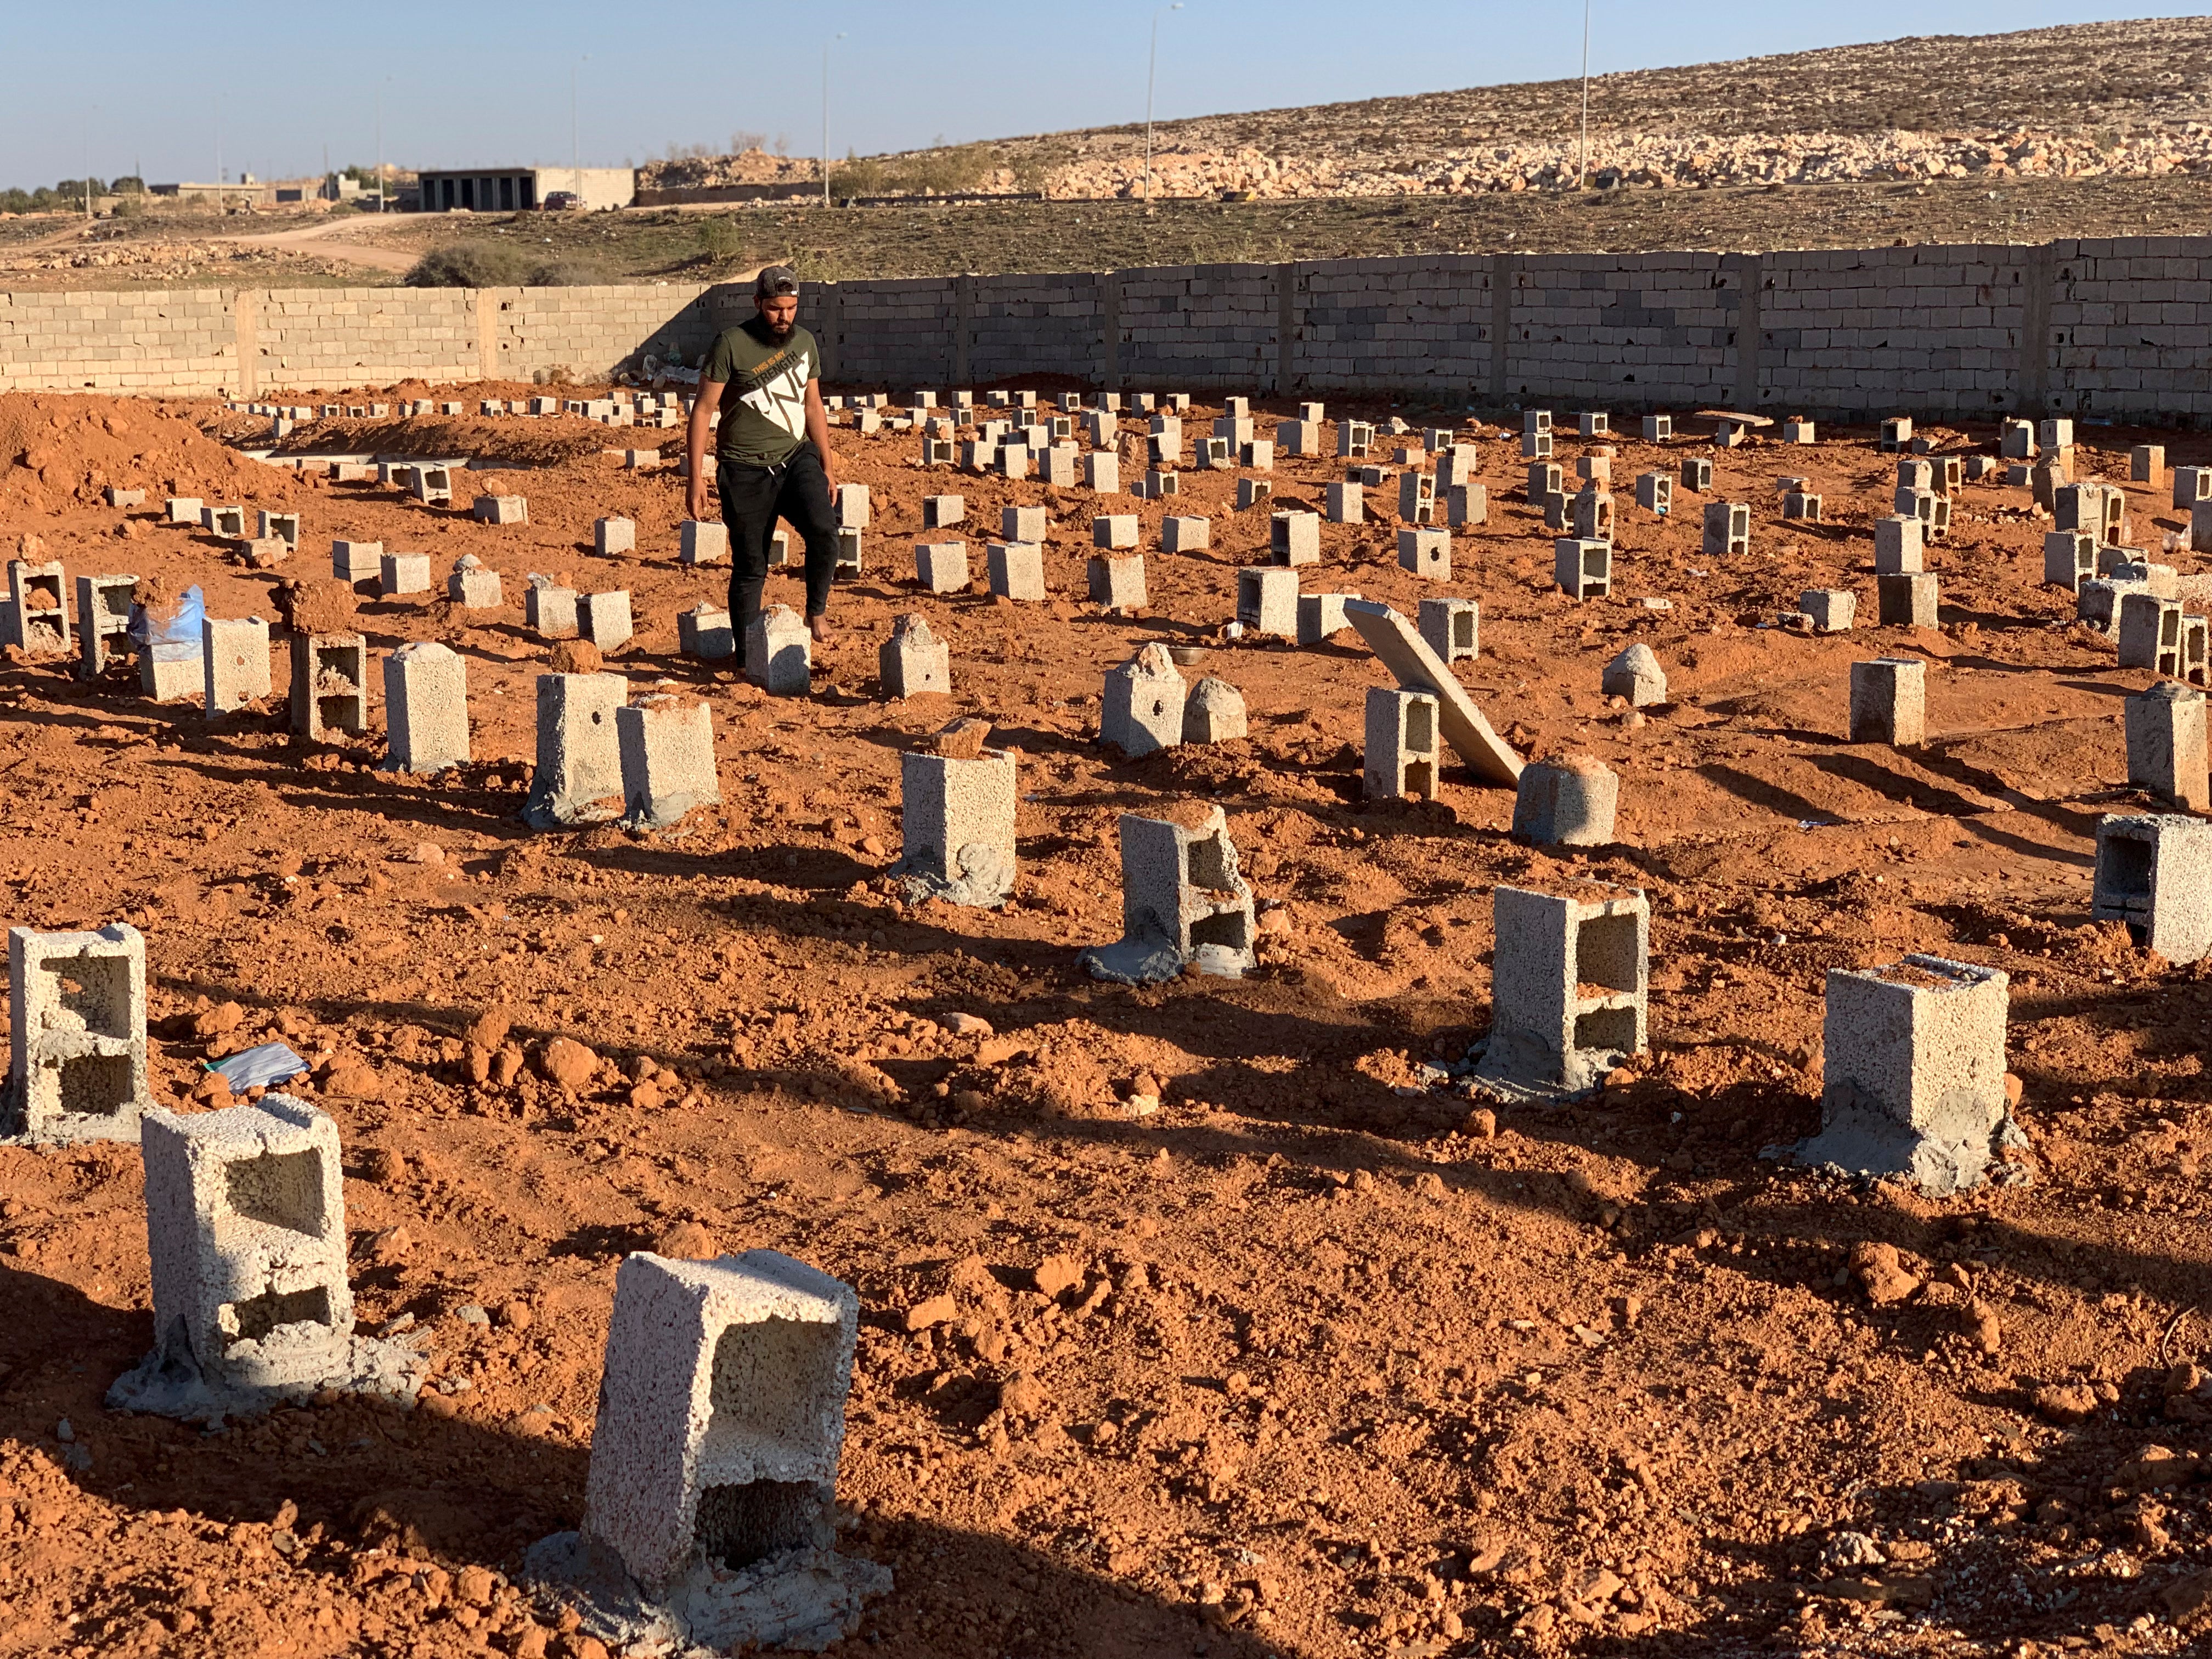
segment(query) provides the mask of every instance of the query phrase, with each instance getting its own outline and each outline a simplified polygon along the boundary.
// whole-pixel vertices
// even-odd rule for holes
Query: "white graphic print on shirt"
[[[805,393],[808,376],[809,359],[802,352],[787,369],[770,377],[741,395],[740,401],[794,438],[805,438]]]

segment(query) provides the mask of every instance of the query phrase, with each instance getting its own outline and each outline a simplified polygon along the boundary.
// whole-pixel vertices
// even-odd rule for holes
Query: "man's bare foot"
[[[830,642],[832,637],[832,631],[827,621],[826,615],[816,615],[808,618],[808,625],[811,637],[815,642],[823,644]]]

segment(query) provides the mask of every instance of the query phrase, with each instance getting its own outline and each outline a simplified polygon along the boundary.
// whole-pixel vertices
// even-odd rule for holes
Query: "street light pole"
[[[1577,191],[1585,188],[1588,181],[1589,125],[1589,69],[1591,19],[1591,0],[1585,0],[1583,41],[1581,103],[1581,135],[1578,158]]]
[[[384,156],[383,117],[384,112],[384,89],[388,82],[387,76],[385,81],[380,82],[377,90],[376,122],[378,204],[377,211],[380,216],[386,210],[386,198],[387,192]],[[418,188],[418,196],[423,193]]]
[[[840,32],[830,40],[825,40],[823,51],[822,136],[822,175],[823,206],[830,207],[830,51],[833,41],[846,39],[845,32]]]
[[[1182,0],[1157,9],[1152,19],[1150,48],[1148,59],[1147,100],[1146,135],[1144,200],[1148,209],[1152,203],[1154,98],[1156,82],[1158,33],[1160,18],[1166,12],[1183,9]]]
[[[572,63],[572,165],[577,207],[584,207],[584,195],[581,178],[579,77],[580,63],[588,60],[587,53]]]

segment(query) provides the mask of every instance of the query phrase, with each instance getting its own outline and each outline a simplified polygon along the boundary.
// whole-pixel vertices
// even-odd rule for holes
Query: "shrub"
[[[403,278],[406,286],[487,288],[520,285],[524,280],[520,261],[513,250],[494,242],[471,241],[442,245],[427,251]]]

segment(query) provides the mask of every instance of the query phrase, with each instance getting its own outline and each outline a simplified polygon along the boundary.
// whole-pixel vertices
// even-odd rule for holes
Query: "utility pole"
[[[841,32],[824,42],[823,58],[822,181],[823,206],[830,207],[830,48],[835,40],[846,39],[846,33]]]
[[[1166,12],[1183,9],[1182,0],[1160,7],[1152,15],[1148,67],[1145,162],[1144,200],[1148,210],[1152,202],[1154,100],[1157,65],[1157,46],[1160,18]]]
[[[377,179],[378,185],[377,212],[380,216],[386,210],[386,184],[384,159],[384,89],[390,81],[388,76],[378,85],[376,106]]]
[[[589,60],[587,54],[572,63],[572,164],[577,206],[582,208],[584,201],[580,161],[580,108],[578,87],[580,63]]]
[[[1591,0],[1585,0],[1583,41],[1581,103],[1581,135],[1578,158],[1577,191],[1586,188],[1589,175],[1588,162],[1589,143],[1589,70],[1591,24]]]

